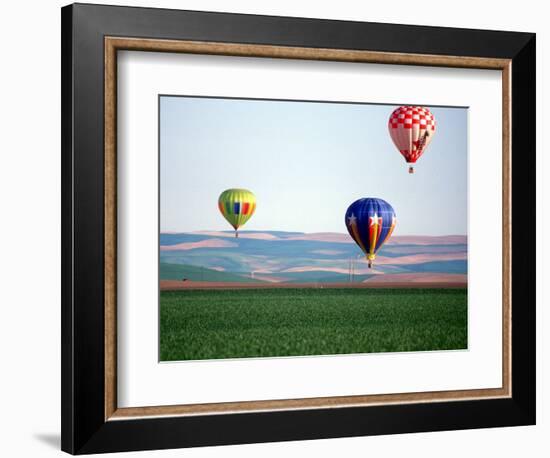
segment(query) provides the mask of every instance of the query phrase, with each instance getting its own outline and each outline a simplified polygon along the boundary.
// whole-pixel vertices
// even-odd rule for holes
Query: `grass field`
[[[346,354],[355,353],[465,349],[467,345],[467,291],[463,289],[274,289],[162,291],[160,302],[160,357],[161,361],[284,356]]]

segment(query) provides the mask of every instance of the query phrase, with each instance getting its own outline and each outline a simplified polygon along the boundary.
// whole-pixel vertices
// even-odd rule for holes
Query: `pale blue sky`
[[[387,127],[388,117],[397,105],[377,105],[222,99],[160,96],[160,205],[161,231],[232,230],[217,209],[217,198],[224,189],[236,187],[247,188],[257,196],[257,212],[241,230],[274,230],[308,232],[345,232],[344,215],[348,205],[360,197],[378,197],[390,202],[397,215],[396,235],[443,235],[467,233],[467,108],[429,107],[437,121],[436,133],[425,153],[417,162],[414,174],[408,175],[406,162],[391,141]]]

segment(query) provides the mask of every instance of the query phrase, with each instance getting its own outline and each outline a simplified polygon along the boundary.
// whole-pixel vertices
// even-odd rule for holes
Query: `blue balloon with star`
[[[396,223],[396,215],[392,206],[384,200],[379,198],[361,198],[352,203],[348,208],[345,215],[345,224],[350,235],[364,253],[368,262],[368,266],[371,267],[378,251],[383,244],[388,241],[394,230]]]

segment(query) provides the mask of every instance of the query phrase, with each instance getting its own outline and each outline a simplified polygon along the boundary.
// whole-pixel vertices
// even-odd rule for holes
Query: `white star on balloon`
[[[352,226],[356,224],[356,221],[357,219],[353,213],[352,213],[350,217],[348,217],[348,222],[350,226]]]
[[[373,217],[370,217],[370,224],[371,226],[376,224],[377,226],[379,223],[379,219],[377,214],[375,213]]]

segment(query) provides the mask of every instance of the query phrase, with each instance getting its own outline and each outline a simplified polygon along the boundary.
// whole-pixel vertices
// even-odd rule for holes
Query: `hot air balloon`
[[[368,261],[368,266],[370,269],[379,249],[391,236],[396,224],[396,215],[391,205],[382,199],[376,198],[362,198],[352,203],[347,210],[345,216],[345,224],[350,235],[365,254]]]
[[[232,225],[235,230],[235,237],[238,237],[238,228],[245,224],[250,219],[254,212],[256,207],[256,199],[254,194],[250,190],[236,188],[232,188],[222,192],[218,200],[218,206],[220,211],[226,220]]]
[[[435,132],[435,118],[431,112],[426,108],[418,106],[401,106],[393,111],[389,119],[388,127],[390,135],[395,145],[404,157],[409,166],[409,173],[414,173],[413,165],[424,152],[431,141]]]

